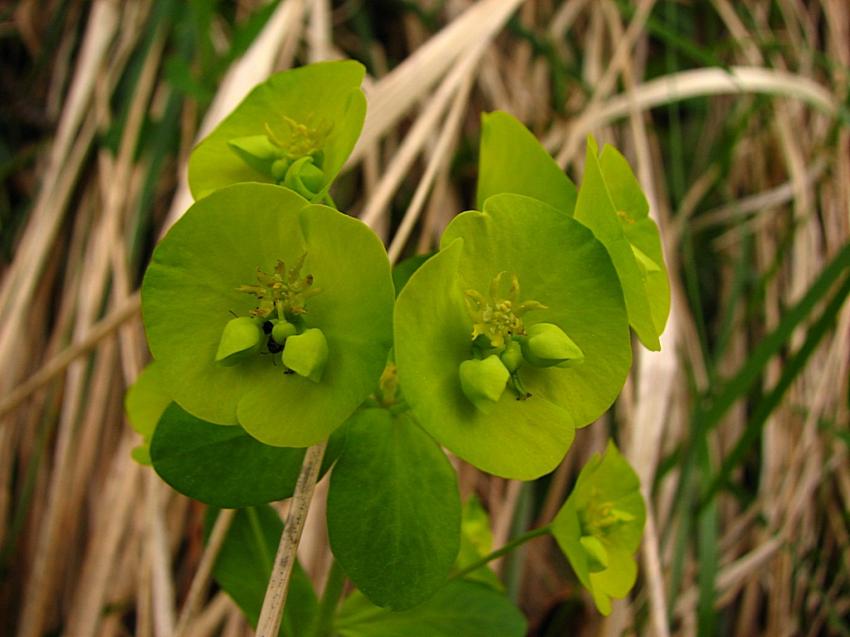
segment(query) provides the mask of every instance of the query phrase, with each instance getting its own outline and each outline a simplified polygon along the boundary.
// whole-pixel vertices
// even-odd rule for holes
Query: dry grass
[[[757,430],[751,430],[758,403],[784,376],[826,300],[816,305],[716,425],[699,431],[693,417],[697,407],[751,360],[757,345],[804,295],[850,236],[850,132],[847,127],[850,7],[845,0],[776,0],[638,3],[625,12],[614,1],[418,0],[421,14],[403,9],[373,18],[388,35],[367,40],[352,17],[358,2],[285,1],[217,85],[214,99],[174,82],[173,57],[181,50],[197,73],[209,62],[185,46],[161,12],[168,2],[24,2],[3,10],[1,46],[23,69],[4,68],[4,90],[29,86],[28,107],[45,122],[11,134],[16,98],[3,111],[4,148],[22,161],[3,172],[7,207],[0,295],[0,633],[28,637],[51,633],[79,637],[172,634],[180,618],[184,636],[250,634],[238,610],[221,593],[205,594],[209,559],[200,537],[201,508],[176,494],[128,456],[136,438],[125,423],[121,398],[147,358],[135,291],[154,239],[189,205],[182,177],[190,145],[272,70],[347,53],[370,57],[369,117],[336,201],[361,216],[385,238],[393,260],[432,248],[452,214],[473,205],[470,147],[477,144],[480,111],[501,108],[523,118],[576,177],[588,132],[625,150],[647,191],[663,235],[672,275],[673,306],[661,353],[642,352],[613,416],[579,433],[575,447],[548,482],[523,487],[460,467],[462,493],[478,492],[491,513],[496,539],[504,543],[518,526],[552,518],[583,460],[614,431],[642,478],[650,511],[637,590],[605,621],[593,614],[548,540],[537,540],[521,558],[502,565],[511,590],[527,614],[534,636],[569,625],[576,634],[688,635],[719,630],[736,635],[847,634],[850,611],[850,467],[847,456],[850,308],[846,304]],[[319,505],[311,513],[300,558],[318,583],[323,579],[327,559]],[[698,511],[699,494],[742,436],[755,434],[755,444],[731,469],[730,484]],[[209,25],[213,50],[229,51],[235,24],[245,24],[261,3],[245,0]],[[675,25],[694,17],[706,22],[691,25],[702,39],[690,48],[676,38]],[[145,137],[168,121],[175,127],[164,145]],[[534,495],[543,505],[533,514],[522,503]]]

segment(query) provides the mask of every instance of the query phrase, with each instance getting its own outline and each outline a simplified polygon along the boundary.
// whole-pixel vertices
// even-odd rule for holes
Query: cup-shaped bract
[[[320,202],[350,153],[361,131],[366,109],[365,97],[360,87],[366,69],[356,61],[333,61],[314,64],[276,74],[254,88],[234,110],[193,150],[189,162],[189,185],[195,199],[199,199],[222,187],[243,182],[267,182],[287,185],[314,202]]]
[[[607,616],[611,611],[611,598],[624,598],[636,581],[637,568],[633,556],[639,545],[645,520],[645,508],[637,475],[610,440],[604,456],[595,454],[583,468],[572,492],[552,523],[552,532],[583,586],[589,590],[599,611]]]
[[[142,285],[143,318],[150,348],[173,399],[192,415],[215,424],[239,424],[263,443],[280,446],[306,446],[319,442],[344,421],[376,387],[391,344],[393,288],[386,252],[377,236],[361,222],[325,206],[312,204],[288,189],[268,184],[239,184],[219,190],[194,204],[166,235],[155,250]],[[293,373],[281,362],[280,347],[273,338],[271,324],[266,325],[267,349],[227,367],[216,363],[216,353],[226,325],[234,318],[256,314],[258,299],[243,290],[272,270],[288,271],[281,264],[294,264],[313,286],[295,316],[285,317],[298,323],[301,334],[319,329],[328,349],[321,373],[311,368],[312,379]]]
[[[607,252],[588,229],[548,205],[521,195],[503,194],[489,198],[484,212],[468,211],[455,218],[444,232],[441,250],[415,272],[398,297],[395,318],[395,354],[402,391],[418,422],[449,450],[483,470],[508,478],[533,479],[553,469],[562,459],[573,440],[575,427],[590,423],[608,408],[623,386],[631,361],[628,323],[621,288]],[[584,354],[584,362],[571,368],[519,365],[497,403],[485,411],[478,408],[463,390],[458,370],[465,360],[487,358],[491,351],[473,356],[482,336],[472,337],[478,327],[469,310],[470,289],[482,293],[495,283],[504,285],[509,281],[528,310],[521,318],[526,328],[538,322],[558,325]]]

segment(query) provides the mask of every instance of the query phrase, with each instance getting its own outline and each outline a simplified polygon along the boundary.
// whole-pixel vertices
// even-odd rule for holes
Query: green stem
[[[510,552],[519,546],[535,538],[546,534],[550,532],[550,526],[546,525],[529,531],[515,538],[502,547],[494,551],[468,566],[450,576],[449,581],[462,578],[472,572],[486,565],[491,561],[500,557]]]
[[[345,580],[345,573],[337,561],[333,559],[326,584],[315,616],[310,629],[307,633],[310,637],[329,637],[335,613],[342,593]]]

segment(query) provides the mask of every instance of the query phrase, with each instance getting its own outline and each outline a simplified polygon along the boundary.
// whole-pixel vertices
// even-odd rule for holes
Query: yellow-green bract
[[[320,202],[350,153],[360,133],[365,115],[366,103],[360,85],[365,73],[364,67],[355,61],[334,61],[315,64],[276,74],[256,87],[193,151],[189,163],[189,184],[194,198],[199,199],[222,187],[243,182],[271,182],[294,188],[314,202]]]
[[[509,478],[532,479],[552,470],[564,456],[573,439],[575,428],[592,422],[607,409],[619,393],[632,360],[626,311],[616,273],[605,249],[584,226],[542,202],[518,195],[503,194],[489,198],[484,212],[468,211],[455,218],[445,231],[440,252],[418,269],[398,296],[395,318],[395,354],[402,391],[418,422],[441,443],[463,459],[488,472]],[[539,323],[551,323],[562,329],[585,355],[582,363],[570,368],[522,366],[514,373],[530,397],[508,388],[485,414],[463,391],[459,368],[463,362],[474,358],[473,322],[466,309],[465,292],[486,290],[501,271],[517,277],[523,300],[534,300],[546,308],[529,310],[522,318],[526,327]]]
[[[386,252],[376,235],[359,221],[330,208],[311,204],[287,188],[263,184],[240,184],[219,190],[194,204],[161,241],[153,255],[142,285],[142,312],[150,348],[173,399],[192,415],[215,424],[241,424],[248,433],[267,444],[281,446],[306,446],[317,443],[344,422],[377,385],[391,342],[393,287]],[[306,312],[298,316],[303,331],[319,328],[327,341],[327,360],[320,378],[316,373],[313,380],[287,373],[278,356],[259,352],[228,368],[215,362],[224,327],[235,316],[249,316],[259,300],[239,289],[257,280],[257,271],[272,272],[278,262],[297,263],[303,258],[302,272],[321,290],[307,299]]]
[[[507,113],[495,112],[483,116],[477,198],[480,206],[491,196],[502,193],[512,193],[526,195],[547,203],[590,228],[607,249],[617,271],[624,294],[630,323],[642,343],[651,350],[660,350],[659,337],[664,329],[670,305],[669,285],[658,228],[649,216],[649,205],[626,159],[613,147],[606,145],[600,154],[592,137],[588,142],[583,179],[578,191],[535,137],[517,120]]]
[[[591,592],[598,610],[607,616],[611,611],[610,598],[623,598],[635,583],[637,570],[633,555],[639,545],[645,520],[645,507],[640,491],[639,479],[632,468],[610,441],[603,457],[596,453],[583,468],[572,492],[552,523],[552,533],[568,559],[580,581]]]

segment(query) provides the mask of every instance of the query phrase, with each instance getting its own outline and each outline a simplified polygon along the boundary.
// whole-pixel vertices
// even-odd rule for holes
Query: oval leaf
[[[217,507],[234,508],[258,505],[287,498],[292,495],[305,453],[303,448],[274,447],[260,443],[237,425],[225,426],[208,423],[192,416],[173,402],[165,411],[156,428],[150,450],[154,469],[165,482],[184,495]],[[345,428],[339,428],[331,437],[322,470],[326,471],[341,450]]]
[[[396,610],[410,608],[431,596],[445,580],[455,560],[459,550],[461,509],[455,473],[448,460],[435,442],[406,415],[394,416],[384,409],[367,409],[356,414],[350,422],[346,446],[331,476],[327,506],[328,529],[332,550],[349,577],[375,604]]]
[[[526,619],[505,594],[478,583],[460,580],[450,582],[427,601],[412,609],[401,612],[394,612],[374,606],[362,595],[356,592],[343,603],[334,626],[336,635],[343,637],[521,637],[526,634]]]

